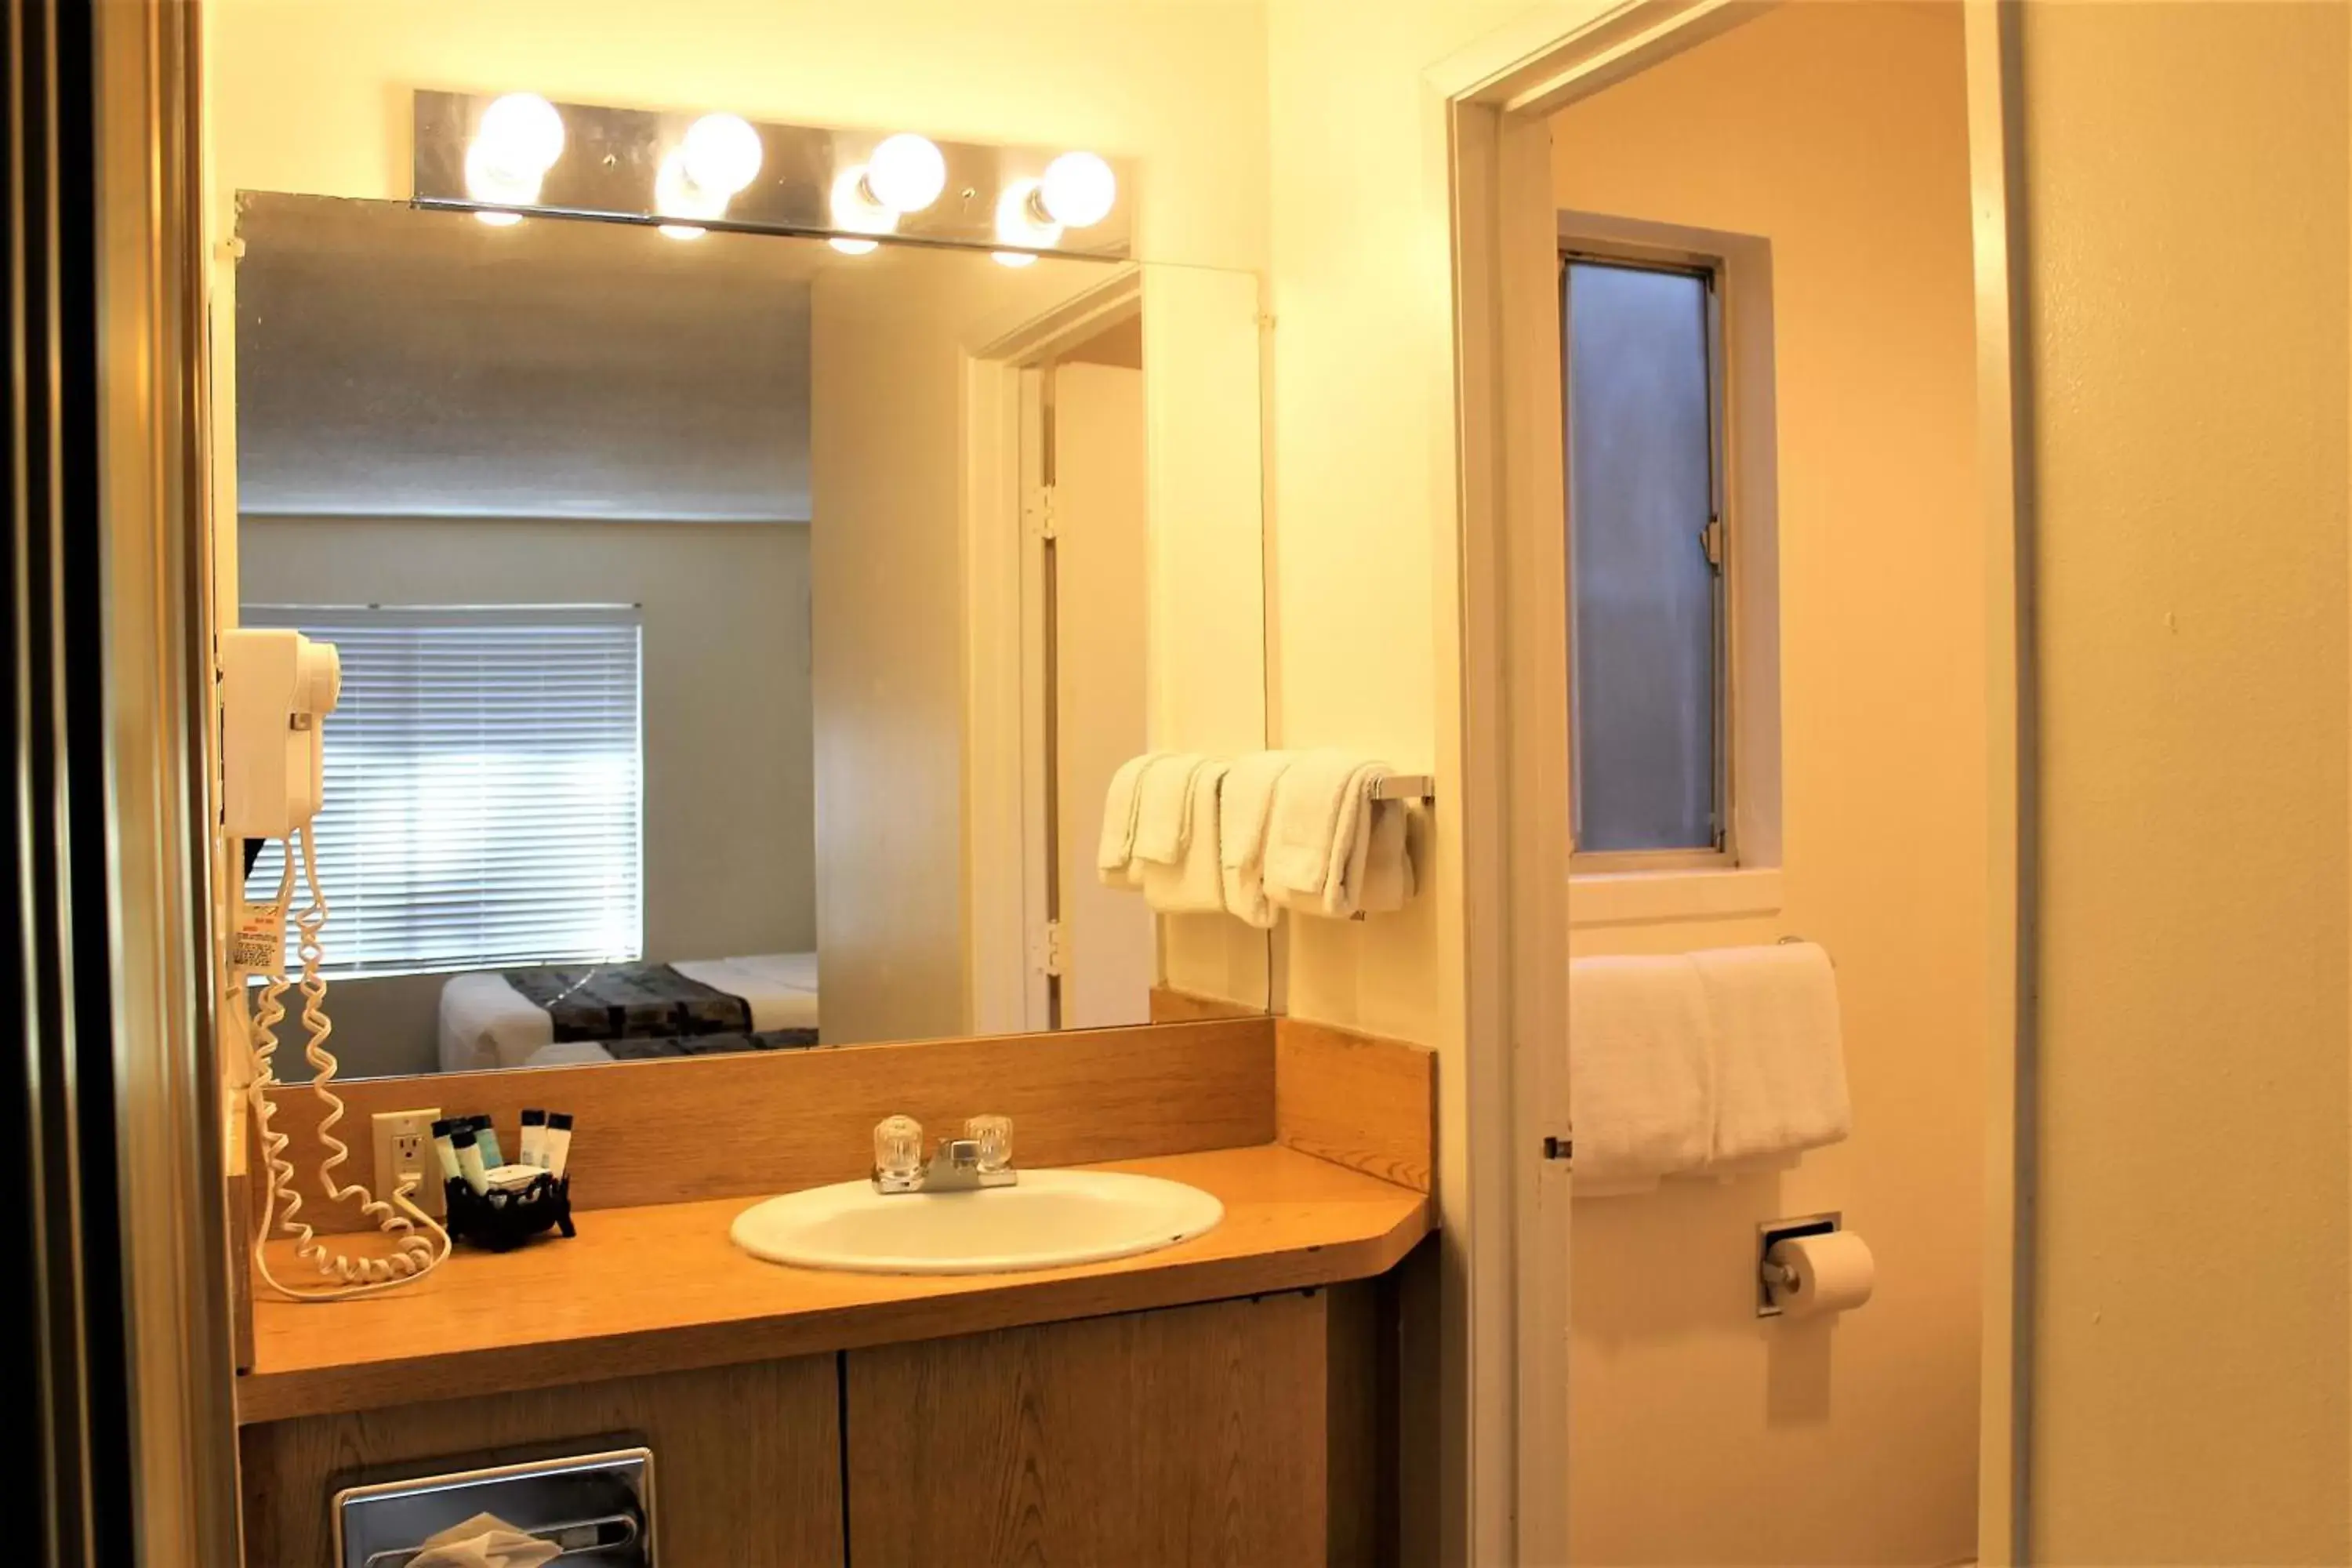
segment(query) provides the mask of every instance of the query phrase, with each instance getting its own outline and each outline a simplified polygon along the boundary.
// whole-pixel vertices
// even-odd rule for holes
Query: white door
[[[1137,892],[1102,886],[1094,867],[1107,784],[1120,763],[1148,748],[1148,664],[1147,473],[1142,374],[1138,369],[1066,362],[1052,373],[1051,416],[1055,537],[1052,548],[1052,656],[1055,672],[1055,753],[1059,906],[1066,949],[1060,987],[1062,1028],[1146,1023],[1157,963],[1154,921]]]

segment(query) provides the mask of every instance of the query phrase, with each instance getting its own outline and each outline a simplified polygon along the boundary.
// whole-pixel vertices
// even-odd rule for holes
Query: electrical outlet
[[[373,1120],[374,1177],[371,1191],[386,1202],[404,1180],[415,1179],[409,1200],[428,1214],[437,1216],[443,1213],[444,1194],[438,1159],[431,1146],[431,1126],[442,1112],[437,1108],[374,1113]]]

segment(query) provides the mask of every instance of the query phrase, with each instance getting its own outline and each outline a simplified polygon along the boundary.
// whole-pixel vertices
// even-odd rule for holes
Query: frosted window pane
[[[1717,586],[1703,544],[1713,497],[1708,305],[1706,283],[1693,275],[1577,262],[1565,268],[1566,437],[1572,608],[1573,763],[1578,847],[1594,852],[1712,847],[1717,783]]]

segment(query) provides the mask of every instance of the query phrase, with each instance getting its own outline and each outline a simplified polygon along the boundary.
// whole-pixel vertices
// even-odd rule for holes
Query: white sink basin
[[[1042,1170],[1023,1172],[1016,1185],[954,1193],[880,1194],[864,1179],[764,1200],[736,1216],[730,1230],[732,1241],[758,1258],[780,1263],[827,1269],[899,1274],[953,1274],[1045,1268],[1130,1256],[1191,1239],[1214,1227],[1223,1215],[1220,1200],[1192,1186],[1154,1177],[1118,1173]]]

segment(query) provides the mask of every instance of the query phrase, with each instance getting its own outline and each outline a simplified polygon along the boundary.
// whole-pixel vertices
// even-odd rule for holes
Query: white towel
[[[1162,913],[1220,913],[1224,908],[1221,857],[1221,794],[1230,767],[1222,762],[1208,762],[1195,769],[1192,776],[1189,838],[1181,859],[1172,865],[1144,861],[1142,888],[1148,906]]]
[[[1135,861],[1173,866],[1183,858],[1192,833],[1192,784],[1205,759],[1197,752],[1157,754],[1143,770],[1137,790],[1136,826],[1131,845]]]
[[[1595,957],[1572,960],[1568,988],[1570,1091],[1574,1110],[1573,1191],[1580,1198],[1649,1191],[1664,1176],[1698,1170],[1708,1160],[1712,1120],[1708,1009],[1697,967],[1687,955],[1657,957]]]
[[[1715,1110],[1709,1163],[1717,1165],[1796,1152],[1841,1141],[1851,1131],[1851,1107],[1843,1060],[1835,973],[1824,950],[1811,942],[1704,951],[1690,955],[1704,989],[1714,1044]],[[1581,1159],[1583,1115],[1579,1110],[1578,1156]]]
[[[1351,821],[1344,811],[1339,833],[1349,847],[1344,855],[1335,844],[1334,864],[1345,872],[1326,886],[1321,913],[1344,920],[1359,913],[1389,912],[1400,909],[1415,889],[1415,877],[1410,858],[1408,802],[1371,800],[1370,792],[1389,771],[1378,766],[1367,771],[1360,795],[1359,816]]]
[[[1400,908],[1413,890],[1406,802],[1373,800],[1374,790],[1391,772],[1386,764],[1328,750],[1307,754],[1285,773],[1278,787],[1265,855],[1267,895],[1276,905],[1301,912],[1338,919]]]
[[[1369,790],[1375,777],[1386,775],[1385,766],[1334,749],[1301,753],[1277,783],[1265,854],[1266,891],[1273,903],[1304,913],[1336,914],[1345,906],[1351,878],[1360,886],[1370,833]]]
[[[1116,771],[1108,788],[1097,854],[1097,871],[1101,881],[1111,886],[1129,886],[1139,795],[1139,785],[1146,770],[1161,753],[1147,753],[1129,759]]]
[[[1356,908],[1373,913],[1398,910],[1417,890],[1417,877],[1411,855],[1411,804],[1404,801],[1381,801],[1373,803],[1372,826],[1368,837],[1368,856],[1362,878],[1349,889]]]
[[[1276,784],[1265,847],[1265,877],[1268,896],[1277,904],[1319,910],[1323,889],[1330,878],[1332,850],[1341,813],[1348,803],[1349,787],[1364,760],[1343,752],[1326,749],[1297,753]]]
[[[1277,751],[1246,753],[1230,764],[1220,796],[1219,852],[1224,907],[1228,912],[1258,929],[1271,929],[1279,916],[1264,886],[1264,858],[1276,787],[1297,756],[1294,752]]]

